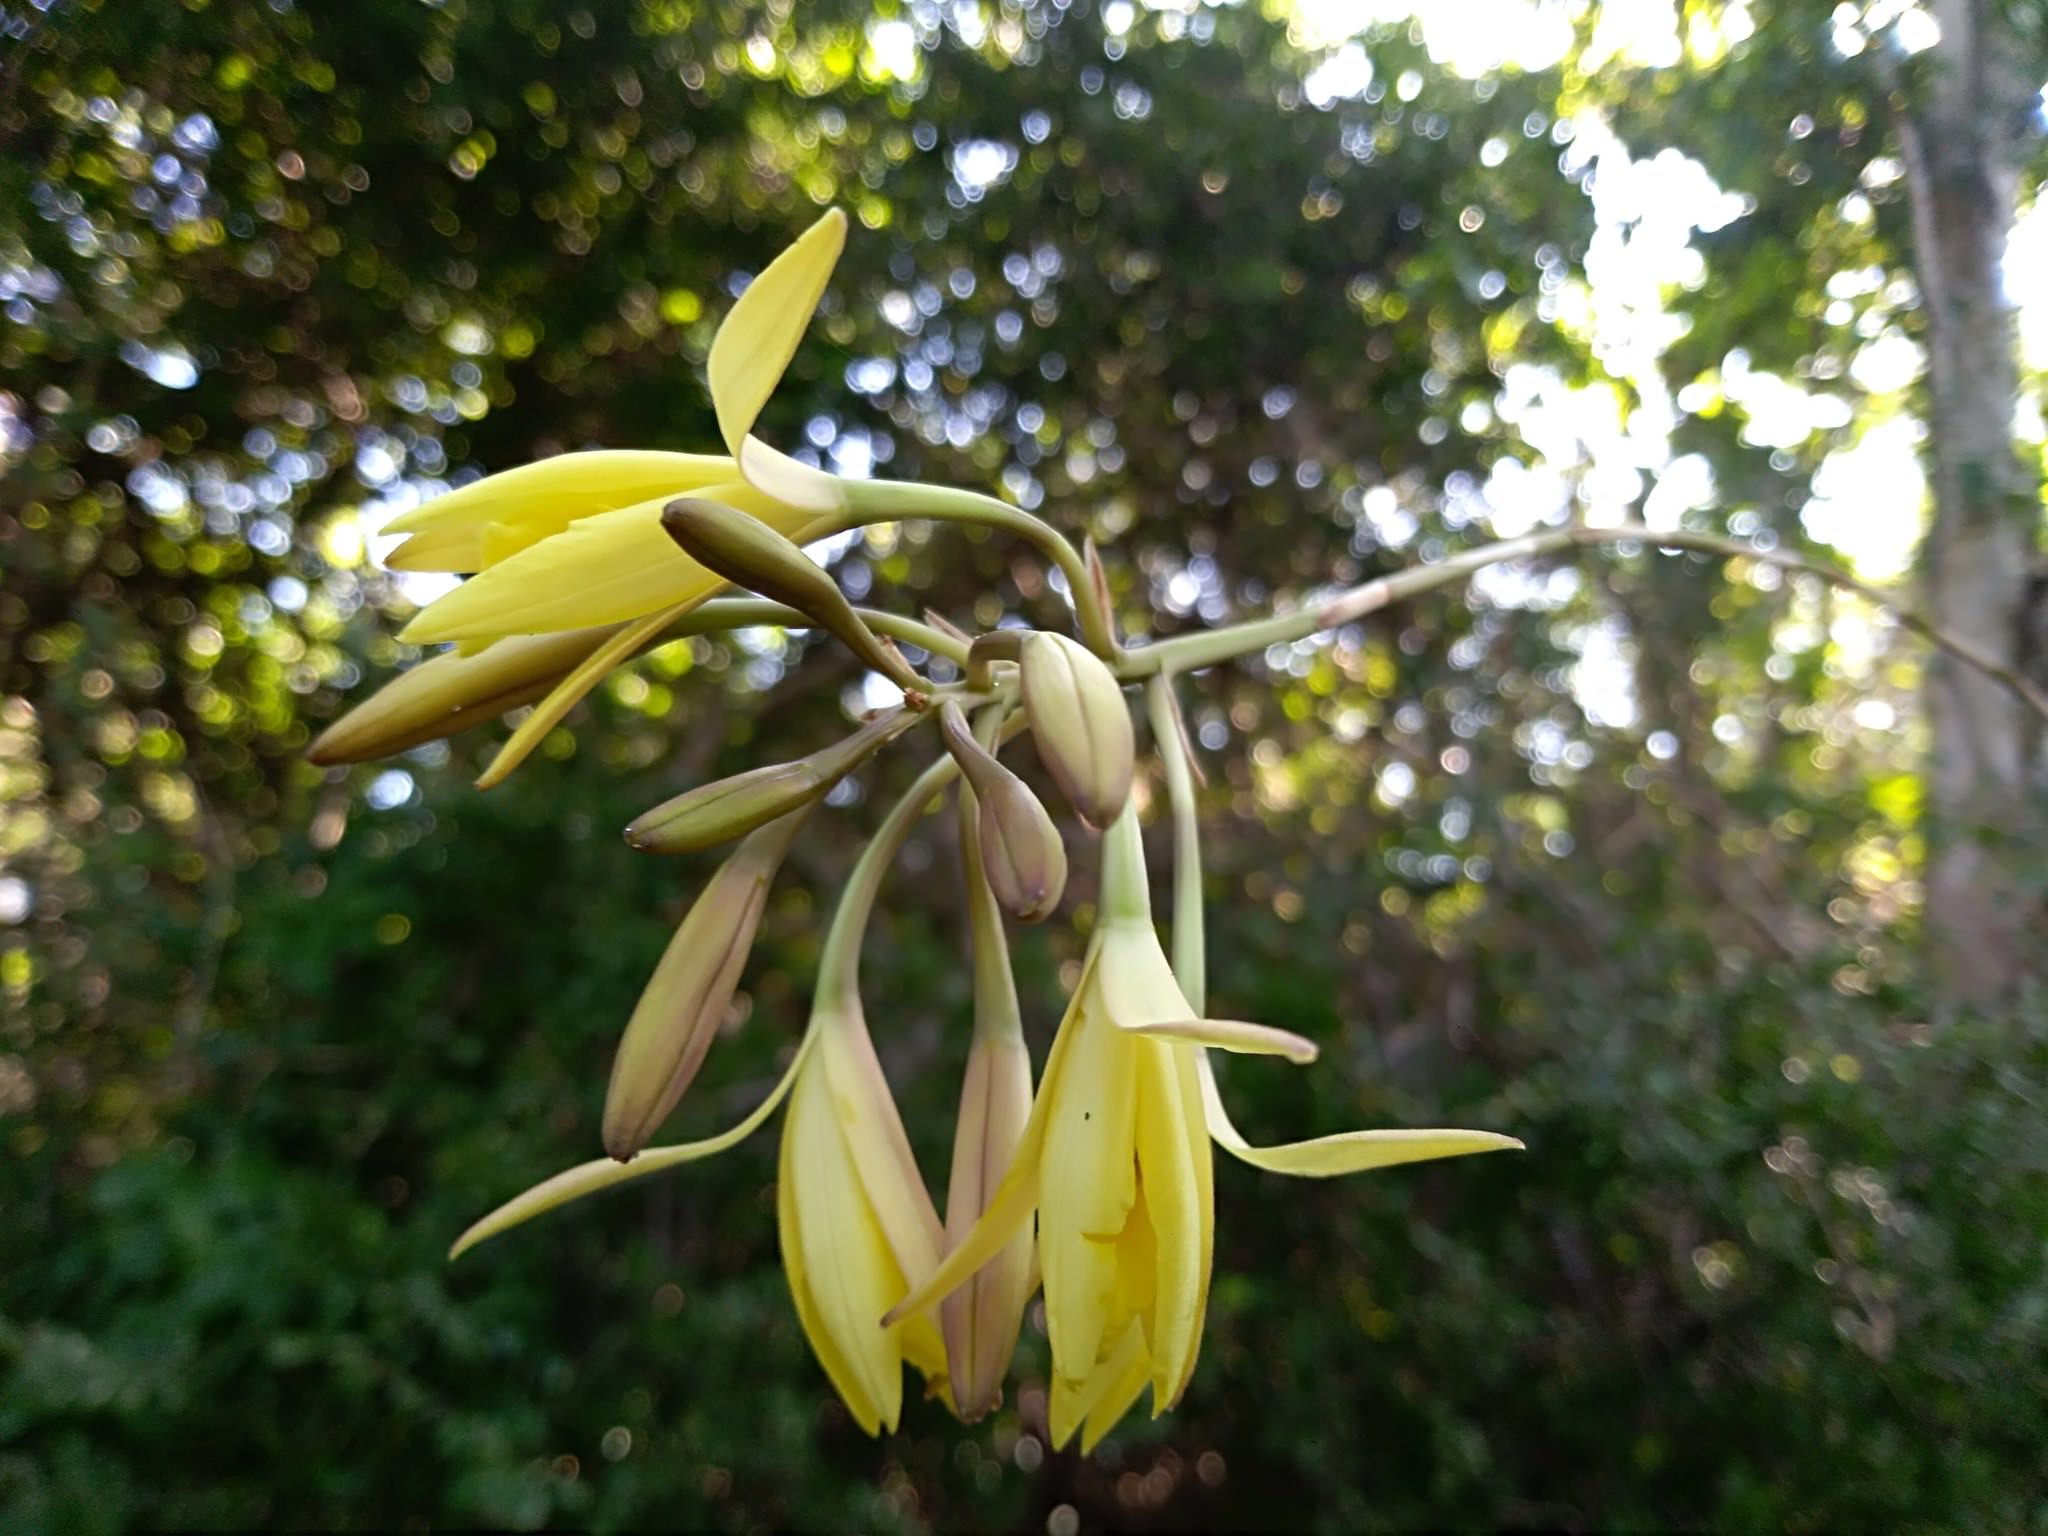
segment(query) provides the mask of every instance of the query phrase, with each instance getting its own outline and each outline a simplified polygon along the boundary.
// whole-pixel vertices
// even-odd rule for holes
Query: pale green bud
[[[911,693],[926,686],[895,648],[868,628],[830,576],[795,543],[756,518],[734,508],[706,500],[683,498],[666,504],[661,525],[675,543],[700,564],[740,586],[795,609],[838,638],[865,663]]]
[[[638,850],[662,854],[690,853],[724,844],[819,798],[887,742],[919,719],[913,712],[894,709],[834,745],[797,761],[763,766],[686,792],[639,816],[624,830],[627,843]]]
[[[813,805],[806,805],[752,832],[713,876],[676,931],[630,1017],[615,1056],[603,1114],[602,1141],[608,1154],[622,1163],[633,1159],[658,1130],[695,1076],[730,1005],[752,947],[773,877]]]
[[[948,748],[979,800],[978,841],[988,883],[1004,909],[1025,923],[1040,921],[1055,909],[1063,892],[1067,869],[1064,847],[1049,814],[1027,786],[975,740],[958,706],[948,702],[941,711],[941,728]]]
[[[1032,632],[1023,639],[1020,652],[1020,676],[1023,700],[1040,757],[1081,819],[1098,830],[1111,825],[1129,797],[1134,769],[1134,732],[1121,685],[1105,663],[1077,642],[1056,633]]]

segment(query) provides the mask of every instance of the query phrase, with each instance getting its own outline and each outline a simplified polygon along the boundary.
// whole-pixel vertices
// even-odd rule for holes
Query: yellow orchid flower
[[[857,1000],[833,1001],[817,1026],[817,1044],[798,1072],[784,1126],[778,1177],[778,1225],[785,1270],[801,1325],[827,1375],[857,1422],[870,1434],[897,1428],[902,1398],[902,1366],[909,1361],[925,1375],[934,1394],[949,1390],[945,1349],[931,1317],[921,1314],[884,1327],[876,1321],[909,1287],[906,1279],[935,1269],[945,1239],[872,1046]]]
[[[478,781],[485,789],[503,780],[599,680],[723,587],[726,580],[686,554],[662,528],[662,509],[682,495],[744,512],[799,545],[846,527],[850,515],[837,478],[788,459],[748,435],[817,306],[844,242],[845,217],[831,209],[762,272],[730,310],[714,341],[709,369],[716,412],[732,453],[711,455],[632,450],[569,453],[487,477],[395,518],[385,530],[405,537],[385,562],[395,570],[475,573],[413,618],[401,636],[416,643],[455,642],[464,661],[513,638],[607,628],[548,678],[549,689],[528,682],[564,648],[529,644],[486,667],[461,670],[437,657],[387,688],[404,691],[388,705],[382,692],[350,715],[345,732],[323,740],[332,761],[351,760],[432,739],[545,693],[542,702]],[[517,691],[488,686],[504,671],[520,674]],[[386,721],[398,714],[424,724],[392,731]]]
[[[726,577],[692,557],[663,526],[663,512],[680,498],[741,512],[797,546],[878,519],[912,516],[1000,528],[1032,542],[1068,579],[1082,630],[1097,654],[1116,654],[1104,594],[1088,584],[1086,565],[1062,536],[1027,512],[973,492],[924,485],[847,480],[789,458],[752,435],[754,422],[780,379],[822,297],[845,243],[846,216],[834,208],[819,218],[748,286],[724,319],[713,341],[707,370],[725,455],[611,449],[567,454],[485,478],[402,515],[386,526],[404,539],[386,560],[394,570],[470,573],[471,578],[426,607],[402,631],[414,643],[453,642],[465,659],[512,638],[610,628],[554,685],[477,782],[486,789],[505,779],[603,677],[691,613],[725,585]],[[410,735],[384,732],[382,695],[371,698],[333,747],[386,739],[413,746],[534,697],[471,685],[492,680],[491,668],[473,677],[445,667],[400,700],[406,713],[443,717],[449,729]],[[514,670],[535,671],[526,657]]]
[[[505,636],[611,624],[703,600],[725,582],[678,548],[659,526],[663,506],[682,495],[735,507],[801,544],[833,531],[846,504],[835,477],[787,458],[748,435],[808,326],[844,244],[846,216],[832,208],[768,266],[737,300],[714,338],[708,370],[716,416],[731,452],[726,456],[613,451],[566,455],[489,477],[400,517],[389,530],[412,535],[393,556],[398,568],[472,570],[479,574],[421,611],[402,633],[407,640],[483,642]]]
[[[1206,1304],[1213,1245],[1213,1195],[1209,1142],[1275,1172],[1322,1175],[1520,1146],[1513,1138],[1477,1131],[1358,1131],[1282,1148],[1253,1149],[1235,1132],[1205,1075],[1204,1046],[1310,1061],[1315,1047],[1298,1036],[1254,1024],[1198,1019],[1178,985],[1154,932],[1135,811],[1127,805],[1105,838],[1100,921],[1049,1059],[1011,1172],[975,1229],[887,1319],[897,1321],[935,1303],[994,1255],[1036,1211],[1053,1374],[1050,1413],[1055,1448],[1081,1431],[1084,1450],[1098,1442],[1150,1384],[1154,1416],[1175,1404],[1192,1376]]]

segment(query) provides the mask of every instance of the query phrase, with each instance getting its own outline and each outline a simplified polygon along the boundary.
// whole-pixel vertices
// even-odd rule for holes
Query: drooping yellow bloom
[[[921,1314],[884,1327],[880,1316],[935,1267],[946,1241],[867,1032],[858,997],[858,944],[882,876],[916,819],[956,770],[948,758],[928,769],[883,823],[850,877],[820,960],[820,979],[811,1018],[793,1062],[763,1103],[738,1126],[704,1141],[642,1150],[629,1164],[600,1158],[566,1170],[507,1202],[461,1234],[450,1258],[549,1210],[592,1193],[726,1151],[756,1131],[789,1098],[780,1158],[778,1215],[785,1269],[805,1336],[856,1420],[871,1433],[894,1428],[900,1415],[903,1364],[913,1364],[927,1379],[929,1392],[952,1402],[946,1351],[934,1318]]]
[[[1057,1447],[1079,1432],[1090,1448],[1151,1385],[1154,1416],[1176,1403],[1193,1373],[1206,1303],[1214,1241],[1210,1141],[1273,1171],[1319,1175],[1518,1146],[1513,1138],[1474,1131],[1358,1132],[1278,1149],[1251,1149],[1228,1123],[1205,1075],[1204,1046],[1309,1061],[1315,1048],[1302,1038],[1254,1024],[1197,1019],[1178,986],[1152,927],[1135,814],[1128,806],[1105,840],[1101,921],[1052,1050],[1013,1170],[977,1228],[889,1317],[903,1318],[943,1297],[996,1252],[1036,1210],[1053,1373],[1050,1428]]]
[[[855,1419],[869,1434],[896,1429],[901,1409],[903,1364],[915,1364],[938,1394],[947,1391],[946,1353],[931,1316],[908,1317],[884,1328],[877,1319],[908,1290],[908,1276],[921,1276],[935,1269],[945,1238],[855,1002],[846,999],[817,1023],[817,1045],[798,1071],[784,1128],[778,1177],[778,1220],[784,1265],[799,1320],[822,1366]]]

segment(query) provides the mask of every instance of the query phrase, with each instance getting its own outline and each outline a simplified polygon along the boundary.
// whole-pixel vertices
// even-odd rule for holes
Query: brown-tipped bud
[[[847,645],[861,660],[909,692],[925,686],[898,651],[866,626],[828,573],[806,555],[798,545],[747,513],[712,501],[684,498],[668,503],[662,514],[662,527],[683,551],[701,564],[738,585],[799,611]]]
[[[1022,922],[1038,922],[1053,912],[1063,893],[1067,870],[1065,850],[1048,812],[1024,783],[976,741],[958,707],[950,702],[941,709],[941,726],[947,747],[971,785],[979,801],[978,840],[987,881],[1003,908]]]
[[[1020,672],[1023,701],[1042,760],[1081,819],[1100,831],[1119,816],[1129,795],[1134,771],[1134,731],[1120,682],[1100,659],[1075,641],[1054,633],[1032,632],[1022,642]]]
[[[443,653],[408,669],[326,728],[307,751],[312,763],[327,765],[368,761],[450,735],[537,699],[588,657],[619,627],[609,627],[502,639],[473,654]]]
[[[615,1055],[602,1121],[602,1142],[607,1153],[622,1163],[634,1158],[658,1130],[696,1074],[734,996],[759,925],[772,879],[812,806],[807,805],[753,832],[718,870],[679,926],[636,1005]]]
[[[919,718],[906,710],[891,710],[830,747],[796,761],[764,766],[686,792],[637,817],[625,830],[625,840],[637,850],[662,854],[683,854],[722,845],[819,798],[879,748]]]

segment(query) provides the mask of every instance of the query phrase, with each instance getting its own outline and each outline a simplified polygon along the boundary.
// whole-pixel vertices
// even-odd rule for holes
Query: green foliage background
[[[362,520],[452,477],[579,445],[701,447],[714,439],[700,365],[732,287],[831,200],[858,222],[832,297],[765,423],[773,440],[888,454],[883,472],[993,486],[1104,542],[1129,633],[1183,631],[1480,540],[1474,485],[1521,442],[1487,407],[1515,365],[1598,386],[1606,366],[1554,302],[1581,274],[1593,226],[1561,120],[1598,104],[1639,154],[1675,143],[1755,204],[1704,248],[1671,378],[1708,377],[1728,346],[1807,379],[1841,372],[1815,293],[1840,266],[1902,262],[1895,202],[1848,222],[1838,208],[1883,146],[1870,83],[1820,45],[1828,6],[1770,6],[1746,45],[1658,70],[1581,64],[1599,7],[1557,69],[1460,77],[1396,22],[1365,35],[1376,88],[1318,106],[1302,83],[1321,57],[1283,7],[658,3],[60,3],[0,8],[0,858],[23,907],[0,933],[0,1526],[22,1533],[174,1528],[1010,1529],[1536,1527],[2048,1529],[2048,1011],[1953,1019],[1916,982],[1916,654],[1889,639],[1861,673],[1787,630],[1827,617],[1820,588],[1639,548],[1593,554],[1530,601],[1440,599],[1198,680],[1217,1006],[1315,1035],[1319,1068],[1233,1067],[1225,1087],[1256,1140],[1380,1123],[1508,1128],[1528,1153],[1323,1185],[1219,1172],[1218,1277],[1195,1385],[1170,1419],[1133,1419],[1090,1459],[1044,1450],[1044,1334],[1029,1325],[1009,1402],[971,1429],[922,1404],[879,1444],[850,1427],[801,1342],[773,1249],[773,1141],[550,1218],[447,1268],[446,1243],[484,1208],[591,1151],[612,1041],[703,868],[631,856],[614,830],[681,783],[814,746],[843,721],[850,667],[803,635],[673,645],[603,691],[504,789],[471,791],[488,739],[409,753],[404,780],[304,764],[310,733],[413,654],[392,639],[409,601],[363,554]],[[867,1008],[927,1175],[942,1189],[969,1005],[947,817],[916,835],[866,949]],[[795,1039],[826,902],[910,761],[899,753],[799,849],[773,904],[739,1021],[676,1120],[679,1137],[727,1124],[759,1098]],[[874,603],[1059,622],[1045,572],[1020,549],[909,524],[855,542],[836,568]],[[1768,454],[1720,407],[1681,424],[1719,488],[1698,526],[1802,544],[1798,508],[1819,458],[1899,402],[1859,399],[1853,425]],[[1639,714],[1626,728],[1587,720],[1568,681],[1588,624],[1624,625]],[[1041,1048],[1079,944],[1064,917],[1018,940],[1019,983]],[[872,40],[895,21],[925,44],[903,79]],[[1907,335],[1917,321],[1882,287],[1858,303]],[[1003,175],[963,179],[956,155],[985,140]],[[1895,702],[1898,730],[1864,726],[1853,704]]]

